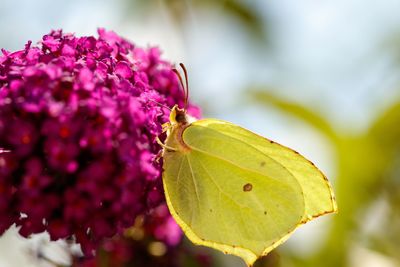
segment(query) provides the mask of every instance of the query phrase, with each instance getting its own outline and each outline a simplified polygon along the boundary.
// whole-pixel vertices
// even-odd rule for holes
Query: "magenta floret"
[[[170,64],[160,58],[160,51],[156,48],[141,49],[112,32],[99,29],[99,37],[79,37],[56,30],[44,36],[38,47],[28,42],[23,50],[11,53],[4,50],[0,62],[0,235],[14,223],[20,227],[20,233],[25,236],[48,230],[52,239],[66,238],[74,236],[81,245],[85,254],[90,255],[93,250],[103,239],[119,233],[132,225],[138,214],[151,214],[152,209],[165,203],[161,180],[161,166],[153,160],[161,148],[154,140],[162,132],[161,125],[168,121],[169,111],[157,103],[171,107],[176,104],[183,105],[184,97]],[[168,215],[164,224],[168,229],[155,228],[154,236],[174,246],[181,236]],[[198,116],[198,109],[191,107],[191,115]]]

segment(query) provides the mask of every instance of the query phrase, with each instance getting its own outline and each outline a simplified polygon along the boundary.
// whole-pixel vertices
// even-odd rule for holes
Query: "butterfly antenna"
[[[184,85],[182,77],[178,70],[174,68],[175,69],[172,69],[174,72],[178,77],[184,93],[185,97],[185,109],[186,107],[186,95],[187,95],[185,86]]]
[[[178,70],[174,68],[173,70],[178,77],[181,85],[183,89],[185,97],[184,100],[184,108],[186,111],[188,104],[189,93],[188,78],[187,71],[183,63],[181,63],[179,64],[183,71],[185,76],[185,83],[184,85],[182,77]]]
[[[189,89],[188,76],[186,68],[183,63],[180,63],[180,67],[181,67],[184,73],[185,77],[186,90],[185,91],[185,110],[187,109],[188,103],[189,93]]]

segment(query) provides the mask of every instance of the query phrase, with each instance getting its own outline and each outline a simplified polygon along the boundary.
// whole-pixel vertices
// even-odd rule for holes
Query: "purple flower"
[[[74,267],[85,267],[108,266],[118,267],[131,266],[162,267],[180,267],[184,266],[203,267],[215,266],[213,258],[202,249],[184,246],[186,245],[180,242],[181,238],[181,232],[169,214],[168,209],[164,203],[150,212],[145,216],[138,216],[135,221],[134,226],[129,229],[125,237],[119,236],[107,240],[97,249],[98,253],[96,258],[84,259],[75,258]]]
[[[161,179],[161,165],[154,160],[161,149],[154,139],[161,134],[161,125],[168,120],[169,110],[161,106],[183,105],[184,96],[170,64],[160,58],[160,51],[156,48],[142,49],[123,39],[113,32],[99,29],[99,37],[76,37],[71,34],[64,34],[59,30],[44,36],[38,47],[28,42],[23,50],[12,52],[3,50],[0,59],[0,235],[13,223],[20,226],[20,233],[25,236],[44,231],[48,231],[52,239],[74,237],[80,243],[85,254],[90,255],[103,239],[122,233],[127,228],[133,225],[138,215],[154,216],[163,219],[146,233],[169,245],[177,245],[182,235],[166,209]],[[199,111],[194,107],[188,107],[192,116],[199,116]]]

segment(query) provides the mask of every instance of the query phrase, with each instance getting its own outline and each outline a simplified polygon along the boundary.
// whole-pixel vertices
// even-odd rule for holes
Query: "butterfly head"
[[[172,109],[170,115],[170,120],[171,124],[179,124],[183,125],[188,124],[188,117],[185,109],[180,109],[176,104]]]

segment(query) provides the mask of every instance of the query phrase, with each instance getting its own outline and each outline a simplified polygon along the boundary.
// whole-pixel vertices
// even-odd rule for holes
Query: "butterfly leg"
[[[158,136],[156,138],[156,142],[162,147],[168,151],[170,152],[174,151],[178,151],[178,149],[171,147],[170,147],[166,145],[160,140]]]
[[[169,122],[165,122],[167,123],[162,124],[162,133],[167,132],[171,127],[171,123]]]
[[[162,158],[162,154],[163,150],[160,150],[155,157],[154,160],[156,163],[159,163],[161,158]]]

